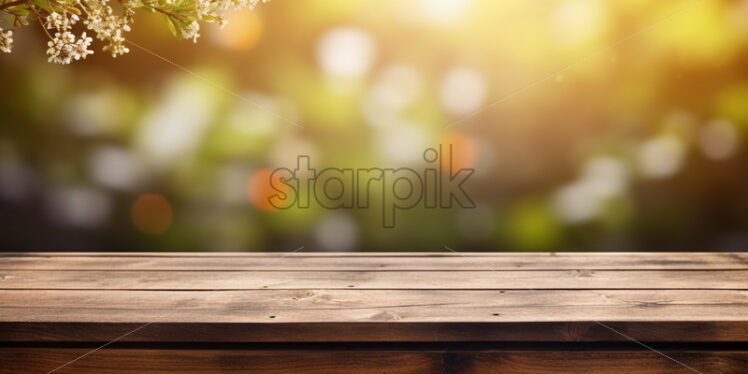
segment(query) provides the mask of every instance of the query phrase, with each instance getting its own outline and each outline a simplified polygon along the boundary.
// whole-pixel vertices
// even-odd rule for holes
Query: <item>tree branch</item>
[[[0,4],[0,10],[4,10],[4,9],[19,5],[27,3],[27,1],[25,0],[17,0],[15,1],[8,2],[6,3]]]
[[[156,7],[153,7],[154,10],[167,16],[175,19],[180,22],[185,22],[182,17],[177,14],[172,13]]]

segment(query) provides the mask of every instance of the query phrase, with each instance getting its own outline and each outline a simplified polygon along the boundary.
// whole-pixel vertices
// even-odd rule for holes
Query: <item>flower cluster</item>
[[[75,14],[65,15],[52,11],[46,18],[46,29],[54,30],[54,35],[48,43],[47,55],[49,56],[48,61],[60,64],[69,64],[73,60],[85,59],[90,54],[94,53],[88,48],[92,42],[92,38],[86,36],[86,32],[83,32],[80,38],[77,38],[71,31],[74,25],[80,20],[79,16]]]
[[[0,29],[0,51],[7,53],[10,53],[12,49],[13,37],[12,39],[13,34],[12,30],[10,30],[4,31],[1,27]]]
[[[93,39],[86,36],[85,31],[78,40],[70,31],[62,33],[55,33],[53,40],[48,42],[48,48],[47,53],[49,56],[48,61],[60,64],[69,64],[73,60],[85,59],[87,55],[94,53],[90,50],[88,48]]]
[[[136,11],[141,10],[162,15],[174,36],[196,42],[200,35],[200,22],[216,22],[222,26],[226,23],[221,14],[229,10],[252,9],[259,3],[269,0],[119,0],[118,13],[110,4],[110,0],[47,0],[43,1],[25,0],[0,0],[0,11],[10,15],[14,26],[26,26],[31,21],[38,21],[49,39],[47,53],[49,63],[68,64],[75,60],[84,59],[94,52],[89,48],[93,40],[84,30],[78,37],[74,31],[75,28],[87,29],[97,39],[105,44],[102,50],[116,57],[127,53],[125,33],[130,31]],[[11,53],[13,31],[0,29],[0,51]]]

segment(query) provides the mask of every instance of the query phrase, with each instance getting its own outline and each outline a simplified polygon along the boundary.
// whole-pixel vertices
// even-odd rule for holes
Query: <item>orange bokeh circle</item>
[[[453,170],[458,170],[464,168],[472,168],[475,166],[477,159],[477,150],[475,142],[471,136],[461,132],[454,131],[446,134],[441,138],[439,142],[442,146],[442,156],[445,159],[441,162],[449,162],[449,156],[450,144],[452,149],[452,166]]]
[[[246,190],[249,201],[257,208],[264,211],[273,211],[279,209],[272,205],[269,199],[273,196],[280,193],[283,194],[289,191],[286,184],[280,183],[275,183],[276,190],[271,185],[271,178],[273,173],[273,169],[260,169],[251,176],[247,184]],[[275,178],[277,182],[279,181],[280,176],[276,175]]]
[[[142,194],[134,203],[131,210],[131,215],[133,223],[139,231],[146,234],[153,235],[158,235],[164,233],[171,225],[173,221],[173,213],[171,205],[162,195],[149,193],[147,194]]]

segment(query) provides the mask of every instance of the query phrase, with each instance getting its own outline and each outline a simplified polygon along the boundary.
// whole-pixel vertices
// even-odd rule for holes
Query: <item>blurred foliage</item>
[[[748,0],[704,1],[664,21],[659,21],[692,5],[694,1],[570,0],[547,1],[409,0],[392,1],[276,0],[254,10],[228,14],[226,29],[204,27],[202,44],[173,41],[161,20],[137,16],[129,39],[152,52],[138,49],[116,61],[95,53],[84,62],[63,68],[39,60],[45,34],[30,27],[15,31],[13,54],[0,54],[0,247],[5,250],[269,250],[288,251],[303,245],[309,250],[440,251],[446,246],[460,251],[623,250],[677,251],[748,250],[748,152],[745,147],[748,113]],[[295,168],[297,155],[310,155],[313,167],[408,167],[424,169],[423,150],[441,144],[455,144],[459,164],[477,170],[466,185],[476,209],[416,209],[398,211],[396,228],[382,228],[381,208],[326,210],[314,204],[308,209],[269,210],[259,202],[266,191],[250,182],[275,167]],[[640,34],[610,48],[604,48],[644,29]]]

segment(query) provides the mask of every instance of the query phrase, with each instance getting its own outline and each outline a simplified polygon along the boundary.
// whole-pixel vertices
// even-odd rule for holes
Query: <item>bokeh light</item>
[[[488,92],[485,80],[481,74],[472,69],[460,67],[449,71],[446,75],[442,84],[441,91],[441,96],[442,102],[446,110],[451,114],[457,116],[466,115],[478,109],[485,103]]]
[[[254,12],[249,10],[238,12],[230,13],[226,15],[227,25],[222,28],[213,28],[210,34],[214,42],[222,47],[232,50],[241,51],[252,49],[260,40],[262,35],[263,27],[261,18]]]
[[[476,166],[478,154],[476,143],[469,134],[458,131],[450,131],[444,135],[439,139],[438,144],[442,145],[442,162],[446,167],[450,161],[452,170],[467,169],[473,168]],[[451,160],[447,158],[451,156]]]
[[[64,187],[49,192],[47,198],[47,203],[50,216],[51,219],[61,225],[77,227],[95,227],[102,224],[108,219],[111,209],[112,202],[106,194],[99,190],[88,187]]]
[[[672,135],[662,135],[645,141],[639,148],[638,153],[638,158],[640,170],[645,176],[653,178],[664,178],[669,177],[677,173],[682,168],[685,155],[685,146],[682,140]]]
[[[553,18],[553,32],[557,39],[561,44],[569,46],[588,45],[592,41],[597,41],[600,34],[604,33],[607,25],[606,2],[593,0],[565,0],[560,2]]]
[[[332,213],[322,218],[315,231],[316,240],[322,250],[329,251],[350,251],[355,249],[359,240],[359,235],[358,228],[353,218],[343,213]]]
[[[341,26],[327,31],[321,36],[317,46],[317,57],[320,65],[323,71],[330,76],[336,78],[357,78],[367,73],[373,64],[376,52],[376,47],[372,38],[364,31],[354,27],[346,26]]]
[[[139,231],[145,234],[154,235],[158,235],[162,234],[168,230],[172,224],[173,220],[173,215],[172,206],[164,196],[157,194],[147,193],[139,196],[132,206],[131,211],[132,222]]]
[[[251,176],[246,185],[246,191],[250,202],[258,209],[264,211],[273,211],[278,209],[270,202],[270,199],[273,195],[281,193],[286,193],[287,191],[281,183],[277,185],[284,189],[280,192],[275,190],[271,184],[271,178],[273,175],[273,169],[260,169]]]
[[[147,173],[143,164],[138,158],[127,149],[108,145],[102,145],[92,150],[89,159],[89,173],[93,181],[102,186],[116,190],[131,191],[136,189],[143,184],[147,177]]]
[[[706,157],[715,160],[722,160],[728,158],[734,154],[737,149],[739,138],[739,132],[732,123],[726,120],[721,120],[717,119],[710,122],[703,128],[700,134],[699,141],[702,151]]]
[[[659,22],[695,3],[691,0],[656,2],[640,0],[560,0],[549,2],[450,0],[270,1],[256,10],[229,14],[226,28],[206,27],[198,44],[173,39],[159,19],[144,13],[128,38],[163,58],[137,49],[115,60],[97,52],[84,62],[65,67],[46,64],[43,50],[44,34],[33,28],[16,29],[14,53],[0,55],[0,244],[3,249],[63,250],[288,250],[305,244],[308,250],[435,251],[447,246],[469,250],[748,250],[748,178],[743,178],[748,160],[748,70],[744,69],[748,51],[748,1],[708,0]],[[453,169],[475,169],[464,187],[477,207],[400,209],[395,228],[382,228],[383,186],[372,186],[370,208],[327,210],[314,203],[308,208],[275,209],[267,199],[278,192],[268,182],[274,168],[296,169],[298,156],[307,155],[313,168],[410,168],[420,173],[437,165],[423,159],[425,149],[442,147],[445,157],[451,144]]]
[[[414,1],[404,1],[403,3],[410,5],[409,3],[419,6],[418,8],[412,7],[409,9],[408,18],[419,18],[430,23],[439,24],[449,24],[460,20],[464,17],[470,6],[473,0],[416,0]]]

